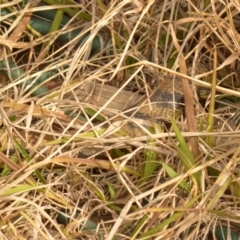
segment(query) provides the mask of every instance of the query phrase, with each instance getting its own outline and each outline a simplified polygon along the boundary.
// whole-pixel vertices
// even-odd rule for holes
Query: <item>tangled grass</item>
[[[154,125],[151,134],[133,138],[114,124],[114,117],[120,116],[130,121],[123,110],[132,105],[141,94],[149,96],[151,91],[160,82],[162,71],[171,71],[177,74],[189,74],[188,78],[197,85],[208,85],[197,80],[208,73],[204,71],[201,76],[194,75],[199,63],[212,67],[213,73],[225,66],[237,69],[239,56],[239,6],[237,0],[226,3],[219,1],[111,1],[66,1],[62,4],[53,0],[43,1],[49,4],[37,6],[38,1],[27,2],[32,5],[23,6],[22,1],[1,1],[0,10],[9,7],[14,17],[0,15],[1,47],[1,59],[11,59],[24,74],[15,78],[11,73],[15,68],[8,65],[4,71],[0,67],[1,85],[1,124],[0,133],[1,147],[0,156],[1,164],[0,193],[1,239],[209,239],[224,239],[222,232],[238,236],[239,226],[239,199],[240,195],[238,163],[240,154],[239,139],[238,90],[215,87],[226,95],[231,95],[226,100],[210,98],[202,106],[195,95],[190,99],[186,96],[185,109],[191,109],[194,105],[194,116],[174,120],[169,127]],[[47,12],[53,9],[57,11],[48,34],[41,34],[29,24],[33,14],[39,11]],[[54,72],[44,82],[28,87],[29,81],[50,71]],[[92,42],[99,36],[99,51],[92,51]],[[86,158],[82,156],[88,149],[98,150]],[[61,26],[63,16],[67,16],[72,20]],[[59,40],[62,33],[69,37],[65,43]],[[221,108],[213,109],[214,103],[221,100]],[[34,94],[40,85],[48,89]],[[79,31],[73,36],[72,31]],[[78,41],[84,36],[84,41]]]

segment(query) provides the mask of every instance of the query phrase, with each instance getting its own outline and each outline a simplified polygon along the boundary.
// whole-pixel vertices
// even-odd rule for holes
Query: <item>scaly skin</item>
[[[161,123],[164,121],[168,121],[171,117],[175,119],[179,119],[184,109],[184,98],[181,79],[171,74],[167,73],[162,75],[163,80],[155,90],[150,97],[151,103],[144,101],[136,105],[139,106],[132,111],[127,111],[127,116],[131,118],[131,120],[127,120],[127,118],[120,117],[116,117],[113,122],[118,121],[122,122],[121,128],[128,136],[133,138],[143,136],[148,134],[140,128],[134,121],[138,120],[144,120],[153,123]],[[217,71],[217,81],[219,84],[221,86],[234,89],[240,88],[240,79],[237,72],[230,77],[224,78],[232,72],[229,68],[225,68]],[[88,157],[98,153],[98,150],[94,148],[86,148],[82,150],[81,154]],[[210,93],[209,89],[203,88],[197,88],[199,98],[206,98]],[[212,79],[212,75],[210,74],[201,80],[211,83]],[[197,74],[201,74],[208,71],[208,69],[198,68]],[[148,133],[148,126],[140,123],[146,130]]]
[[[170,118],[179,119],[184,109],[184,98],[182,86],[181,79],[170,74],[165,74],[164,80],[162,82],[155,91],[150,98],[151,102],[151,109],[149,104],[146,100],[144,105],[138,107],[136,114],[129,113],[128,116],[149,121],[153,123],[159,123],[170,120]],[[234,89],[240,88],[240,80],[236,74],[230,77],[223,79],[231,73],[230,69],[225,68],[217,71],[217,81],[221,86]],[[147,135],[133,122],[128,121],[121,129],[127,133],[131,137],[137,137]],[[200,99],[206,98],[210,93],[209,89],[203,88],[197,88],[198,95]],[[210,74],[201,80],[211,83],[212,79],[212,75]],[[197,75],[208,71],[206,69],[198,68]]]

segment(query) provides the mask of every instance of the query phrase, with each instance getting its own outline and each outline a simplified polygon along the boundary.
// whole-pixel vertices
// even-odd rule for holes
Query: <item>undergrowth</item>
[[[16,1],[1,0],[0,11],[0,55],[1,96],[0,151],[1,168],[0,189],[0,233],[1,239],[208,239],[237,239],[239,228],[239,199],[240,195],[238,162],[240,154],[239,141],[239,93],[236,88],[230,89],[215,82],[218,70],[226,67],[232,71],[238,68],[239,48],[239,7],[236,0],[226,3],[218,1],[113,1],[67,1],[46,0],[37,6],[37,1]],[[163,123],[154,123],[151,128],[143,129],[142,136],[136,136],[126,127],[128,123],[137,125],[139,130],[145,126],[145,120],[136,121],[131,114],[139,112],[141,104],[149,104],[152,91],[174,74],[188,78],[190,84],[194,83],[192,99],[185,95],[185,110],[194,106],[194,115],[189,116],[184,110],[178,118],[167,117]],[[211,98],[208,91],[205,100],[199,99],[196,93],[200,87],[212,88]],[[199,80],[210,73],[211,84]],[[237,80],[232,80],[230,86],[237,86]],[[53,13],[53,20],[47,17]]]

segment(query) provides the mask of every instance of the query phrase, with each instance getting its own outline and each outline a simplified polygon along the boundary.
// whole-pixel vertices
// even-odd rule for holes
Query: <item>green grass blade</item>
[[[174,120],[170,121],[172,122],[173,129],[176,135],[177,139],[179,143],[179,147],[175,144],[176,149],[181,160],[186,170],[188,171],[196,165],[195,159],[194,158],[185,140],[177,126]],[[193,176],[195,179],[197,183],[199,188],[201,188],[201,176],[200,172],[196,172],[198,173],[194,173]]]
[[[208,132],[213,132],[214,120],[215,101],[216,91],[216,83],[217,79],[216,72],[216,65],[215,63],[214,70],[212,76],[212,81],[211,96],[209,108],[208,125]],[[208,146],[212,147],[213,145],[213,137],[211,136],[207,136],[206,141],[208,145]]]
[[[161,162],[161,163],[163,167],[167,173],[172,179],[178,176],[177,171],[176,173],[173,169],[163,162]],[[188,192],[190,192],[191,188],[189,184],[183,180],[182,179],[179,183],[180,187],[181,187]]]
[[[116,193],[114,188],[112,184],[108,183],[107,183],[110,196],[110,201],[113,201],[115,198]]]
[[[94,116],[96,114],[96,110],[89,108],[84,108],[85,112],[91,116]],[[101,114],[97,114],[99,115],[95,116],[95,120],[96,119],[100,121],[104,121],[105,120],[104,116],[101,115]]]
[[[21,154],[26,162],[29,162],[31,159],[29,155],[25,149],[21,146],[15,138],[14,141],[14,142],[17,149]],[[48,183],[47,182],[38,169],[37,169],[33,172],[35,172],[37,178],[44,184]]]
[[[11,168],[6,165],[5,165],[0,175],[2,177],[6,176],[11,172]],[[16,163],[18,158],[17,159],[17,155],[15,152],[14,155],[9,159],[12,161],[15,163]]]
[[[149,239],[161,231],[165,228],[170,224],[174,222],[179,218],[181,218],[182,214],[185,214],[185,211],[176,211],[175,213],[165,220],[159,224],[148,231],[142,234],[138,239],[143,239],[144,237],[144,240]],[[190,200],[184,207],[186,210],[194,204],[201,196],[202,195],[198,195],[198,196]],[[174,209],[173,210],[174,212]]]
[[[165,227],[174,222],[183,214],[183,212],[179,212],[177,213],[176,213],[171,216],[167,219],[165,220],[160,224],[148,231],[142,234],[138,239],[141,239],[145,238],[143,239],[154,237],[158,232],[162,231]]]
[[[144,150],[144,165],[142,177],[142,181],[141,183],[149,181],[149,180],[156,168],[158,164],[156,161],[156,152],[149,150]],[[156,145],[152,142],[148,143],[151,145]]]
[[[67,8],[67,6],[66,4],[66,8],[62,8],[62,12],[63,11],[68,14],[72,17],[76,16],[77,14],[77,18],[80,20],[84,19],[90,21],[92,20],[92,16],[89,14],[83,12],[79,12],[79,8]],[[44,0],[44,2],[48,3],[50,5],[58,5],[60,4],[59,1],[55,0]]]
[[[8,196],[22,193],[28,191],[30,191],[36,189],[36,186],[34,186],[25,184],[23,185],[19,185],[6,190],[0,195],[3,196]]]
[[[187,158],[185,162],[184,160],[184,164],[188,171],[192,166],[194,166],[196,164],[195,160],[185,140],[181,133],[181,132],[177,126],[174,120],[172,120],[172,123],[173,129],[176,135],[177,139],[179,143],[179,147],[185,154]]]
[[[139,232],[146,223],[147,219],[148,221],[148,216],[146,213],[140,220],[135,227],[131,235],[132,239],[136,239],[136,237]]]

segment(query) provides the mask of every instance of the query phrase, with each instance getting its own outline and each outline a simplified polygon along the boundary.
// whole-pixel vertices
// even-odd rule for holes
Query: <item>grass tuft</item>
[[[39,2],[35,0],[17,1],[0,0],[0,187],[0,211],[1,239],[104,239],[108,240],[141,239],[151,240],[156,239],[215,239],[240,238],[239,217],[240,194],[239,177],[240,141],[239,123],[240,81],[238,68],[239,50],[239,6],[237,1],[226,2],[218,1],[153,1],[102,1],[43,0]],[[179,118],[164,115],[149,122],[143,116],[140,120],[134,117],[144,107],[152,114],[151,93],[165,81],[172,80],[173,76],[180,77],[189,82],[194,97],[185,96],[186,101],[183,107],[194,106],[193,122],[197,126],[194,131],[188,131],[190,124],[186,122],[184,109]],[[142,136],[132,135],[136,125],[142,132]],[[207,99],[199,99],[198,93],[202,88]],[[193,149],[190,140],[194,138],[195,144]]]

